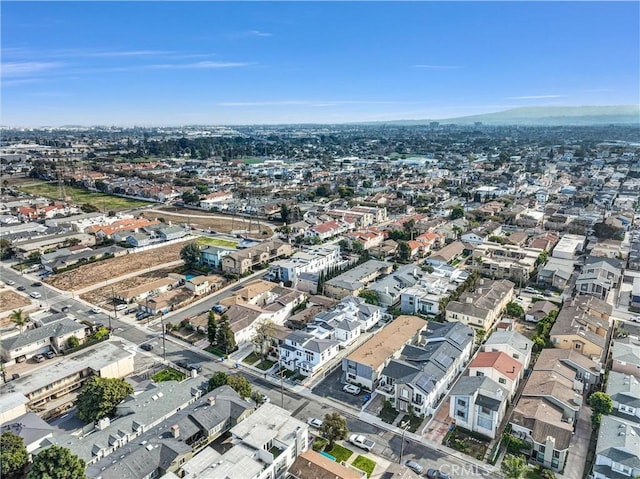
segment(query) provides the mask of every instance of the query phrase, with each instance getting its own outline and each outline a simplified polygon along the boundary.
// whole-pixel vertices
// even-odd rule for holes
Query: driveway
[[[438,444],[442,444],[442,441],[449,429],[450,425],[454,424],[454,420],[449,417],[449,409],[450,399],[448,396],[445,401],[441,404],[432,420],[428,422],[426,429],[422,434],[425,438]]]
[[[314,387],[312,388],[312,392],[316,395],[323,397],[327,397],[344,403],[353,407],[359,409],[364,405],[365,398],[369,393],[363,390],[357,395],[350,394],[343,391],[342,389],[345,383],[342,382],[342,378],[343,374],[341,368],[336,368]]]

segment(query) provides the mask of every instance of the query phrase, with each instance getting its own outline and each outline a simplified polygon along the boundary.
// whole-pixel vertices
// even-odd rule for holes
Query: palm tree
[[[507,479],[522,479],[525,475],[529,468],[529,466],[524,456],[507,455],[503,460],[501,467]]]
[[[22,309],[18,309],[11,312],[10,316],[10,320],[14,323],[20,328],[20,332],[24,331],[23,330],[23,328],[27,323],[27,318],[26,318]]]

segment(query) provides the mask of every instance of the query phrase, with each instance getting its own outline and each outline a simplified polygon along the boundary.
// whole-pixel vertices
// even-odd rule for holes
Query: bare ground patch
[[[247,236],[258,238],[264,238],[271,237],[273,233],[272,228],[262,223],[258,224],[258,220],[251,220],[241,217],[230,217],[226,218],[211,216],[205,211],[200,211],[174,207],[163,207],[147,212],[146,211],[145,216],[150,218],[154,217],[159,218],[161,217],[168,221],[179,224],[188,224],[193,227],[200,229],[211,230],[222,233],[227,233],[251,230],[247,234]]]
[[[66,291],[81,289],[99,283],[108,279],[114,278],[148,268],[180,260],[180,250],[189,242],[182,242],[138,253],[134,253],[83,266],[73,270],[51,276],[46,281],[53,286]]]
[[[152,282],[158,279],[165,278],[170,273],[176,271],[176,268],[164,268],[157,270],[143,273],[137,276],[125,279],[116,283],[84,293],[80,297],[84,300],[96,305],[103,303],[112,297],[112,294],[148,283]]]
[[[29,306],[32,303],[28,299],[21,295],[11,290],[6,290],[4,291],[0,291],[0,312],[11,311]],[[4,326],[10,323],[10,321],[7,317],[3,319],[0,319],[0,325]]]

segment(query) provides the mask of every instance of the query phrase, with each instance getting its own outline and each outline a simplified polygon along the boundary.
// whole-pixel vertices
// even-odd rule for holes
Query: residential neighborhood
[[[0,221],[2,252],[0,299],[1,433],[25,445],[25,472],[43,451],[63,449],[84,464],[86,478],[277,478],[452,477],[506,477],[510,463],[520,463],[527,476],[575,479],[633,477],[640,474],[640,293],[639,238],[640,147],[627,127],[596,130],[568,127],[561,135],[550,129],[433,124],[420,129],[355,126],[245,127],[196,130],[190,127],[159,129],[13,131],[0,147],[3,175]],[[237,157],[226,153],[238,138],[248,145]],[[114,403],[96,400],[111,390]]]

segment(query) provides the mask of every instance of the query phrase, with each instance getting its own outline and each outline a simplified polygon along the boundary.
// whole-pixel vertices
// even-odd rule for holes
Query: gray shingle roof
[[[87,327],[68,318],[38,328],[27,330],[18,335],[2,340],[1,344],[3,349],[10,350],[14,350],[17,348],[26,346],[45,339],[58,337],[78,331],[84,330]]]

